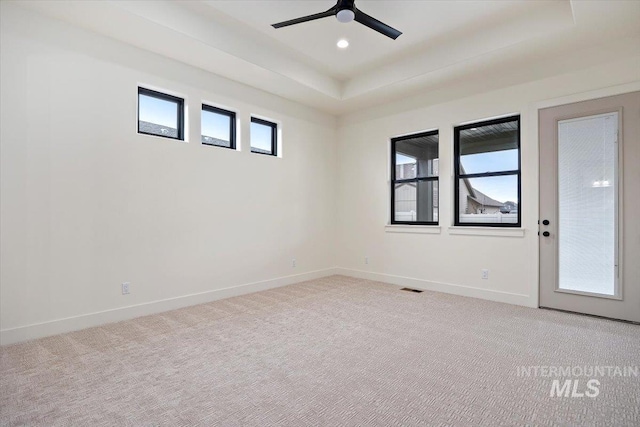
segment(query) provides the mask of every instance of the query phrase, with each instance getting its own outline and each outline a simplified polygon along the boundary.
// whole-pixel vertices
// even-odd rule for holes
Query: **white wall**
[[[551,99],[567,97],[557,103],[574,102],[586,98],[610,95],[625,88],[605,89],[612,86],[625,84],[631,90],[640,88],[640,51],[636,40],[635,54],[576,72],[433,105],[431,96],[416,96],[403,101],[352,114],[343,118],[339,126],[338,258],[342,273],[405,285],[537,307],[538,297],[538,166],[537,109]],[[471,229],[466,227],[453,227],[453,127],[458,124],[515,113],[522,114],[522,128],[522,230]],[[431,228],[388,226],[390,215],[390,195],[389,172],[391,137],[432,129],[440,129],[440,227]],[[490,269],[489,280],[481,279],[481,269]],[[430,233],[411,233],[416,228]]]
[[[278,97],[77,28],[2,2],[1,17],[1,226],[0,327],[4,343],[68,330],[322,275],[334,265],[335,181],[336,126],[334,118]],[[185,97],[188,114],[188,143],[137,134],[136,109],[138,83],[164,89]],[[200,104],[204,99],[238,111],[242,152],[200,145]],[[280,122],[283,141],[282,159],[253,154],[248,151],[250,114],[267,117]],[[131,295],[122,296],[120,284],[131,281]],[[236,291],[226,288],[254,284]],[[297,267],[292,269],[291,258],[297,259]]]

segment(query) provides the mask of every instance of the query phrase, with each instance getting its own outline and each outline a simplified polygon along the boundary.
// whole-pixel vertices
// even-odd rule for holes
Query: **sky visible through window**
[[[396,152],[396,164],[400,165],[401,164],[412,164],[416,163],[416,159],[415,158],[404,155],[399,152]]]
[[[272,137],[272,127],[264,125],[259,123],[251,122],[251,147],[256,148],[270,152],[272,151],[271,141]]]
[[[164,126],[175,129],[177,129],[177,111],[178,105],[174,102],[168,101],[141,94],[139,96],[139,120]]]
[[[501,171],[514,170],[518,170],[518,150],[504,150],[492,152],[461,156],[461,161],[466,173],[477,173]],[[517,179],[513,176],[498,176],[487,179],[475,179],[472,183],[473,187],[490,197],[501,202],[511,201],[519,203],[517,195]],[[413,164],[416,162],[415,158],[396,152],[396,164]]]
[[[471,178],[469,179],[471,186],[493,199],[503,203],[509,201],[519,203],[517,196],[517,176],[513,175],[509,175],[507,176],[496,176],[480,178]]]
[[[231,118],[228,116],[203,110],[201,118],[202,135],[211,137],[225,141],[230,141],[230,122]]]
[[[466,173],[477,173],[518,170],[518,150],[505,150],[461,156],[461,163]],[[512,201],[518,203],[517,184],[517,178],[514,176],[497,176],[489,179],[475,179],[472,183],[473,187],[490,197],[501,202]]]

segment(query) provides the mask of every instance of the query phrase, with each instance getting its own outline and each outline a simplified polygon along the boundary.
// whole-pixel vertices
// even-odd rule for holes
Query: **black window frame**
[[[517,228],[521,227],[522,204],[521,191],[521,117],[519,114],[506,117],[502,117],[497,119],[485,120],[454,127],[454,175],[455,201],[454,226],[463,226],[511,228]],[[469,129],[509,122],[517,121],[518,170],[464,174],[460,174],[460,132]],[[517,218],[517,223],[497,223],[475,222],[460,222],[460,180],[466,178],[476,178],[502,176],[513,176],[517,176],[518,217]]]
[[[230,139],[230,146],[228,147],[211,143],[207,143],[202,141],[202,124],[201,122],[200,140],[203,145],[236,150],[236,113],[232,111],[209,105],[203,103],[201,107],[201,117],[202,115],[202,111],[204,111],[229,117],[230,121],[230,127],[229,131]]]
[[[137,107],[138,117],[138,133],[141,134],[155,136],[170,139],[184,141],[184,99],[179,97],[160,92],[142,87],[138,87],[138,103]],[[140,131],[140,95],[147,96],[166,101],[172,102],[177,104],[177,137],[170,136]]]
[[[277,123],[255,117],[251,117],[251,123],[255,123],[271,127],[271,153],[265,153],[254,151],[250,140],[249,146],[252,153],[271,156],[277,156]],[[250,139],[251,141],[251,134]]]
[[[437,176],[425,177],[418,177],[406,179],[396,179],[396,143],[400,141],[421,137],[438,135],[438,153],[440,149],[439,132],[438,128],[435,130],[427,131],[414,134],[391,138],[391,219],[390,223],[393,225],[428,225],[435,226],[439,225],[440,214],[439,213],[439,199],[438,202],[438,221],[399,221],[395,220],[395,185],[399,183],[417,182],[420,181],[434,181],[438,182],[438,199],[440,198],[439,183],[439,169]]]

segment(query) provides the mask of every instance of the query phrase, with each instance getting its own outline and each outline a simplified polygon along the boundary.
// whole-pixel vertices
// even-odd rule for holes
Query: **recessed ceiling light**
[[[349,42],[346,40],[344,39],[342,39],[337,42],[337,46],[342,49],[347,48],[349,46]]]

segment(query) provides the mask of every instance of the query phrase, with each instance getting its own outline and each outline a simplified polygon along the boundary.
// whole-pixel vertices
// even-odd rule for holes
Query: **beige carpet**
[[[531,309],[432,292],[410,293],[391,285],[338,276],[328,278],[53,337],[1,348],[0,425],[82,426],[145,425],[180,426],[307,426],[523,425],[640,426],[640,377],[598,377],[600,384],[598,397],[550,397],[552,377],[518,377],[518,366],[640,366],[640,326],[551,311]],[[579,378],[581,391],[587,378]]]

